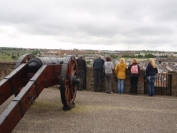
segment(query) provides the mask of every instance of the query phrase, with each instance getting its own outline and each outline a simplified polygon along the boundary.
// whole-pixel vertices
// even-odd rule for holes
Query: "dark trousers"
[[[130,94],[137,94],[137,87],[138,81],[138,77],[130,77],[130,83],[131,85],[130,90]]]
[[[97,91],[97,90],[102,91],[102,83],[103,75],[103,71],[94,71],[94,90]]]
[[[112,91],[112,80],[113,74],[111,73],[105,73],[105,77],[106,87],[106,91],[107,93],[111,93]]]
[[[78,86],[78,90],[81,90],[86,89],[86,81],[85,83],[86,79],[85,71],[83,70],[78,70],[78,77],[80,80],[80,84]]]

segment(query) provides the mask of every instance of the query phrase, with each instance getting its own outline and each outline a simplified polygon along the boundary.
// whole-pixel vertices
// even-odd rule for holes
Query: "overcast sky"
[[[148,50],[171,51],[177,51],[177,0],[69,0],[0,0],[0,47],[38,48],[60,49],[71,49],[75,48],[80,49],[115,50]]]

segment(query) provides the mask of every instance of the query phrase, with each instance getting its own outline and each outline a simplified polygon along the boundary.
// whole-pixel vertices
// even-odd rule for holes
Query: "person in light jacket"
[[[119,94],[123,94],[124,92],[124,81],[126,77],[126,75],[125,71],[127,66],[125,62],[125,59],[123,58],[122,57],[117,65],[116,65],[115,69],[115,73],[118,79],[118,92]]]
[[[106,93],[113,93],[112,90],[112,81],[113,73],[112,73],[114,69],[114,66],[112,61],[111,63],[111,58],[109,57],[107,57],[106,60],[105,64],[104,62],[105,75],[106,89]]]

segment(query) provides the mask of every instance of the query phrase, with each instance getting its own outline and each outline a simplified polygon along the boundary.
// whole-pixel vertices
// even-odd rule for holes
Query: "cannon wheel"
[[[78,81],[76,75],[77,77],[77,72],[78,72],[76,60],[74,56],[73,56],[69,58],[65,58],[65,60],[64,60],[61,72],[60,83],[60,89],[61,99],[64,106],[63,105],[63,110],[69,110],[75,106],[75,102],[74,101],[76,97],[77,87],[77,85],[76,85]]]

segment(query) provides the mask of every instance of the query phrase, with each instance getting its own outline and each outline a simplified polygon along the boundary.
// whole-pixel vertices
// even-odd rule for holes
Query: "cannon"
[[[44,88],[51,87],[57,84],[60,91],[61,100],[63,105],[63,110],[68,110],[72,109],[75,105],[75,101],[77,89],[77,85],[78,85],[80,81],[77,77],[78,69],[75,57],[73,56],[63,58],[49,57],[40,57],[38,58],[31,54],[26,54],[21,56],[17,62],[14,70],[0,82],[0,105],[2,104],[13,95],[15,96],[9,105],[0,116],[0,133],[8,133],[12,131],[25,114],[30,107],[35,101]]]

